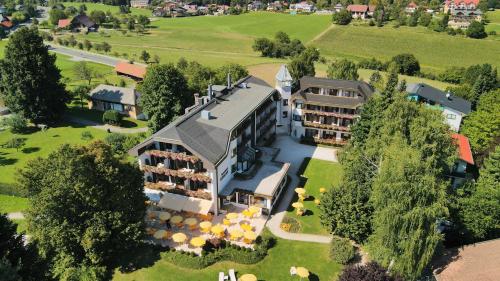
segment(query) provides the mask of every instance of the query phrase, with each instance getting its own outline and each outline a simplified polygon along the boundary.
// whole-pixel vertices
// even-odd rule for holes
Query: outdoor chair
[[[224,272],[219,272],[219,279],[217,280],[222,281],[226,280],[225,279],[225,275]]]

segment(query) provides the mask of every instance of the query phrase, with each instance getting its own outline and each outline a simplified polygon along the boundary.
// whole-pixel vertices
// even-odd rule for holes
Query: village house
[[[253,1],[251,2],[247,5],[247,9],[250,11],[254,11],[261,10],[264,8],[264,4],[260,1]]]
[[[133,79],[137,81],[142,81],[144,78],[146,74],[146,67],[141,65],[128,63],[129,62],[119,62],[115,67],[115,72],[119,75],[123,75]]]
[[[451,135],[458,149],[458,155],[459,157],[454,166],[451,174],[449,175],[452,180],[452,186],[457,187],[461,185],[466,180],[469,175],[469,167],[473,167],[474,163],[473,157],[468,137],[461,134],[455,133]]]
[[[58,21],[58,28],[63,29],[69,29],[74,32],[79,32],[83,30],[84,32],[88,32],[97,31],[98,29],[98,25],[94,22],[86,15],[82,14],[84,15],[78,15],[71,19],[62,19]]]
[[[150,0],[131,0],[130,2],[130,6],[133,8],[148,8],[149,4],[150,4]]]
[[[136,119],[145,119],[144,114],[141,114],[141,110],[138,104],[140,94],[135,89],[131,88],[119,87],[101,84],[100,84],[89,93],[88,104],[88,108],[90,109],[102,111],[111,110],[115,110],[126,116]]]
[[[479,0],[449,0],[445,1],[443,9],[444,13],[450,13],[450,19],[448,25],[453,28],[460,28],[465,29],[469,26],[472,21],[481,21],[483,13],[480,9],[478,9]]]
[[[446,121],[452,130],[458,132],[460,128],[461,122],[463,117],[471,112],[471,103],[468,101],[452,94],[450,92],[446,93],[429,85],[422,83],[416,84],[409,84],[406,90],[408,94],[408,98],[415,101],[424,103],[438,110],[442,111]]]
[[[261,209],[260,213],[266,215],[270,213],[286,183],[286,175],[290,164],[275,162],[268,152],[269,148],[262,147],[273,140],[276,133],[276,111],[279,93],[263,81],[251,76],[242,79],[233,84],[229,75],[227,85],[223,86],[219,85],[209,86],[207,97],[195,96],[195,105],[187,109],[185,114],[138,145],[130,150],[130,154],[138,157],[139,167],[144,173],[146,194],[153,194],[159,190],[163,193],[158,205],[171,209],[177,209],[202,214],[212,213],[216,215],[235,208],[246,208],[253,205]]]
[[[0,14],[0,24],[1,28],[2,28],[6,31],[10,30],[14,25],[12,21],[7,17],[2,14]]]
[[[313,3],[308,3],[307,1],[303,1],[295,4],[291,4],[290,6],[290,10],[292,10],[296,12],[302,12],[311,13],[315,11],[315,7]]]
[[[299,89],[292,96],[291,104],[292,108],[291,135],[293,138],[300,139],[310,142],[328,144],[345,144],[350,137],[350,127],[359,115],[362,106],[374,92],[370,85],[362,81],[355,81],[310,77],[307,76],[300,79]]]
[[[347,6],[347,10],[352,13],[351,14],[352,18],[357,19],[366,19],[373,16],[373,12],[375,11],[375,6],[371,5],[365,5],[353,4]]]
[[[284,3],[283,3],[280,1],[275,1],[267,4],[267,10],[270,11],[281,11],[285,9]]]
[[[334,12],[341,12],[339,11],[343,10],[344,7],[343,6],[341,3],[337,3],[334,7]]]
[[[411,14],[415,13],[418,9],[418,5],[414,2],[413,1],[411,2],[406,6],[405,11],[407,14]]]

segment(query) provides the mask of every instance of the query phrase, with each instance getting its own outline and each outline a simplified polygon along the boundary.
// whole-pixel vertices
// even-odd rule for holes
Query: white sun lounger
[[[234,269],[230,269],[229,272],[230,281],[237,281],[235,274],[235,273]]]
[[[224,281],[225,277],[225,276],[224,272],[219,272],[219,277],[218,281]]]

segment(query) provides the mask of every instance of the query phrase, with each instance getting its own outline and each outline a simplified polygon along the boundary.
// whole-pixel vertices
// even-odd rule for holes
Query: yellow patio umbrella
[[[184,223],[189,226],[193,226],[197,224],[198,222],[196,218],[186,218],[188,219],[184,220]]]
[[[248,209],[249,211],[253,213],[257,213],[259,212],[261,208],[260,208],[256,206],[250,206]]]
[[[292,205],[292,207],[299,209],[299,208],[303,208],[304,206],[302,202],[294,202]]]
[[[252,226],[250,224],[244,223],[240,225],[241,228],[246,231],[250,231],[252,230]]]
[[[239,230],[235,229],[234,229],[229,232],[229,233],[231,237],[231,239],[235,240],[242,237],[243,236],[243,232]]]
[[[239,214],[235,213],[231,212],[233,213],[228,213],[226,216],[226,218],[230,220],[238,218]]]
[[[224,232],[224,228],[220,225],[216,225],[211,228],[212,233],[215,233],[213,234],[219,235]]]
[[[326,188],[322,187],[319,189],[320,194],[321,193],[325,193],[326,192]]]
[[[295,188],[295,192],[300,195],[304,195],[306,192],[307,191],[303,188]]]
[[[171,214],[168,212],[160,212],[159,215],[159,219],[163,221],[165,221],[171,218]]]
[[[204,238],[202,237],[196,237],[191,239],[190,244],[195,247],[200,247],[204,246],[206,242]]]
[[[305,278],[309,277],[309,272],[306,268],[302,267],[297,267],[296,269],[297,275],[301,278]]]
[[[315,199],[314,202],[317,206],[318,205],[320,204],[320,199]]]
[[[172,240],[177,243],[183,243],[187,238],[187,236],[183,233],[177,233],[173,235],[172,236]]]
[[[239,279],[239,281],[257,281],[257,277],[255,275],[251,274],[246,274],[242,275]]]
[[[166,232],[165,230],[159,230],[155,232],[153,236],[156,239],[161,239],[165,236]]]
[[[183,221],[183,217],[178,215],[171,217],[170,221],[175,224],[181,223]]]
[[[251,212],[247,209],[243,211],[242,212],[242,213],[245,217],[250,218],[255,214]]]
[[[256,233],[252,231],[245,231],[244,236],[245,239],[252,240],[252,241],[256,239],[257,237]]]
[[[199,224],[199,225],[201,229],[210,229],[212,227],[212,223],[208,221],[204,221]]]

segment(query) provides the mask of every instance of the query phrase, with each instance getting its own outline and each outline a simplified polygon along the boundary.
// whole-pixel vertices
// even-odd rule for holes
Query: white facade
[[[278,102],[277,113],[278,111],[277,122],[277,126],[289,125],[291,118],[291,89],[293,80],[286,66],[287,65],[281,65],[280,69],[276,75],[276,84],[275,89],[280,93],[281,97],[281,101]]]
[[[452,130],[458,132],[460,128],[461,122],[464,114],[451,108],[445,107],[443,109],[443,114],[445,118],[446,123],[449,125]]]

